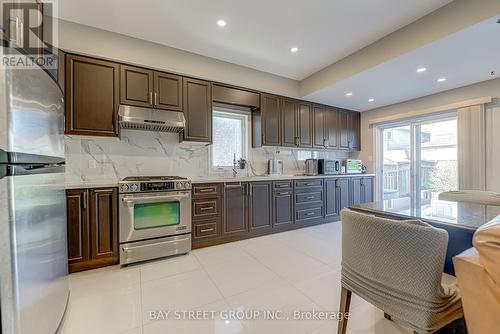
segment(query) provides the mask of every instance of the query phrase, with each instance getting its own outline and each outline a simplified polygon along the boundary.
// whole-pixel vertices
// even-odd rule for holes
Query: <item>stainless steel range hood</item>
[[[185,126],[185,122],[184,113],[179,112],[155,109],[130,106],[121,105],[119,109],[119,123],[121,128],[129,129],[168,132],[173,132],[178,133],[184,130]]]

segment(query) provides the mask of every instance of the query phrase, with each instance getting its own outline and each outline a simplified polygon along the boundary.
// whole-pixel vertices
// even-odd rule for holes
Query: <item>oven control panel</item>
[[[160,181],[158,182],[152,182],[130,183],[121,183],[119,187],[119,193],[150,192],[170,191],[187,190],[191,189],[191,181]]]

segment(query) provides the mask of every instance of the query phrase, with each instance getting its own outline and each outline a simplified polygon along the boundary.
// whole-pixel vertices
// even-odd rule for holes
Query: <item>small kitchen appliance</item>
[[[305,175],[310,176],[314,176],[318,175],[318,159],[306,159],[305,162]]]
[[[321,175],[330,175],[341,174],[342,161],[341,160],[337,160],[319,159],[318,162],[318,173]]]
[[[348,174],[361,174],[363,171],[363,165],[362,160],[351,159],[347,159],[345,160],[344,161],[345,173]]]
[[[191,182],[186,178],[174,176],[154,176],[150,177],[128,177],[119,182],[120,252],[120,264],[123,265],[168,256],[188,253],[191,249]]]
[[[283,160],[275,159],[269,159],[268,162],[268,174],[271,175],[282,175],[283,173]]]

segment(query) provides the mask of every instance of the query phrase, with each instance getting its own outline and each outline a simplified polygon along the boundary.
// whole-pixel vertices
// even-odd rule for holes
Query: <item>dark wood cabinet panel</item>
[[[119,65],[116,63],[80,56],[66,54],[65,82],[66,124],[65,134],[82,135],[105,136],[118,136],[118,128],[117,115],[119,104]]]
[[[351,198],[350,191],[350,182],[349,178],[340,178],[337,182],[337,193],[336,195],[338,199],[338,210],[339,212],[350,205],[350,196]]]
[[[116,264],[119,262],[118,243],[118,192],[117,188],[100,188],[96,189],[78,189],[66,191],[67,207],[68,245],[69,271],[74,272]]]
[[[68,247],[68,258],[70,271],[73,271],[73,267],[79,263],[83,263],[89,260],[90,256],[89,241],[88,209],[87,204],[87,189],[76,189],[74,190],[67,190],[66,194],[67,202],[67,217],[68,223],[67,227]]]
[[[253,182],[249,184],[249,215],[250,229],[252,230],[272,228],[272,182]]]
[[[324,184],[324,194],[325,202],[324,200],[325,213],[325,217],[329,218],[330,217],[334,217],[338,216],[339,212],[339,208],[337,194],[337,187],[338,179],[325,179]]]
[[[282,136],[281,140],[282,142],[282,146],[289,147],[294,147],[298,146],[297,127],[297,105],[294,100],[286,99],[282,100],[281,114],[282,132]]]
[[[239,88],[214,83],[212,87],[213,93],[213,101],[233,105],[249,107],[255,109],[260,107],[260,93]]]
[[[337,149],[339,146],[339,114],[337,110],[333,108],[327,108],[325,112],[325,132],[326,144],[327,148],[333,149]]]
[[[143,107],[153,107],[154,78],[153,71],[137,67],[122,65],[120,67],[120,92],[120,98],[121,104]]]
[[[205,142],[212,143],[212,101],[211,82],[188,78],[184,78],[183,86],[184,98],[184,113],[186,121],[186,127],[183,133],[183,139],[189,141]]]
[[[263,138],[262,143],[264,145],[268,145],[281,146],[281,105],[282,101],[280,97],[272,95],[266,94],[261,94],[261,104],[262,126],[262,134]]]
[[[276,191],[273,195],[273,226],[288,225],[293,224],[293,217],[294,213],[293,204],[293,189],[285,190]]]
[[[318,105],[313,105],[313,112],[314,136],[313,147],[324,148],[327,146],[326,119],[326,108],[322,106]]]
[[[183,80],[182,76],[160,72],[154,72],[154,93],[153,102],[155,108],[176,111],[183,111]]]
[[[356,151],[361,151],[360,130],[361,114],[358,112],[353,111],[349,113],[349,119],[350,141],[350,149]]]
[[[223,229],[223,235],[247,234],[248,230],[248,214],[247,210],[248,206],[248,183],[242,183],[240,184],[226,184],[224,190],[224,206]]]
[[[374,201],[374,178],[372,177],[367,177],[363,178],[363,185],[364,203],[369,203]]]
[[[299,138],[299,147],[313,147],[313,127],[312,106],[310,103],[302,102],[298,102],[297,113],[298,124],[297,129],[297,135]]]
[[[193,198],[215,197],[221,196],[222,194],[222,183],[206,183],[202,184],[193,184],[192,188]]]
[[[90,215],[91,245],[91,256],[92,260],[104,260],[106,264],[117,263],[119,258],[118,251],[118,201],[117,188],[105,188],[101,189],[90,189]]]
[[[192,215],[193,219],[202,219],[215,216],[219,216],[221,213],[220,202],[220,198],[209,198],[205,199],[197,199],[193,200],[192,211]]]
[[[351,204],[354,205],[358,205],[362,203],[363,202],[362,197],[362,179],[360,178],[353,178],[355,179],[351,179]]]
[[[345,150],[349,150],[350,148],[350,143],[351,131],[349,127],[350,124],[349,119],[349,114],[347,111],[341,110],[343,111],[339,111],[338,115],[339,121],[339,149]]]
[[[206,239],[218,237],[219,233],[220,223],[220,218],[215,218],[210,220],[196,221],[193,225],[193,238],[195,242],[201,239]]]
[[[371,177],[357,177],[351,179],[351,193],[352,191],[351,204],[353,205],[357,205],[365,203],[373,202],[373,189],[374,179]]]

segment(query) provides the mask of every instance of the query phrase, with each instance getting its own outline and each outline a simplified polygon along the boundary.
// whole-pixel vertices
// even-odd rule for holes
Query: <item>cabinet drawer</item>
[[[292,188],[293,186],[293,181],[276,181],[274,182],[273,183],[273,189],[276,191],[284,190],[288,190]]]
[[[316,192],[300,193],[296,194],[296,203],[302,203],[321,202],[323,199],[323,193],[320,191]]]
[[[220,199],[216,198],[211,199],[201,199],[193,200],[193,219],[200,218],[205,218],[211,216],[218,216],[220,213]]]
[[[194,225],[194,238],[199,238],[216,237],[218,234],[218,225],[219,227],[218,221],[206,221],[208,222],[199,223]]]
[[[222,184],[220,183],[215,183],[211,184],[193,184],[192,186],[192,190],[193,198],[212,197],[221,195],[221,188]]]
[[[296,180],[295,183],[295,187],[299,189],[302,188],[318,187],[322,187],[323,185],[323,179],[314,179],[310,180]]]
[[[296,219],[299,220],[303,220],[307,219],[318,218],[322,217],[322,209],[321,207],[317,207],[317,208],[306,209],[297,211],[296,214]]]

